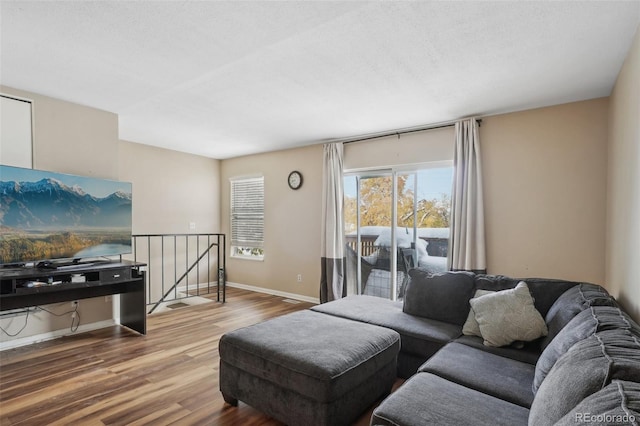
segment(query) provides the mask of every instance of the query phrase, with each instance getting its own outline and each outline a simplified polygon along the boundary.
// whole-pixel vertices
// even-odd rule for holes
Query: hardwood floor
[[[149,316],[147,324],[148,334],[142,337],[120,326],[112,327],[0,352],[0,425],[278,425],[282,424],[242,403],[237,408],[225,404],[218,389],[218,340],[225,332],[270,318],[310,307],[308,303],[291,304],[278,297],[228,287],[226,304],[208,303],[186,307]],[[373,406],[356,424],[368,425]]]

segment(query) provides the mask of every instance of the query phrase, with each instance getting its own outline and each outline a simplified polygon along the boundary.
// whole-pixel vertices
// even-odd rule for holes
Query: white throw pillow
[[[500,291],[469,300],[471,305],[485,345],[497,347],[508,345],[515,341],[531,341],[548,334],[548,330],[544,320],[535,307],[526,282],[522,281],[513,289]]]
[[[480,330],[479,325],[475,317],[474,311],[471,307],[466,321],[461,332],[465,335],[472,335],[482,337]],[[473,299],[474,299],[487,294],[494,293],[494,291],[486,290],[476,290]]]

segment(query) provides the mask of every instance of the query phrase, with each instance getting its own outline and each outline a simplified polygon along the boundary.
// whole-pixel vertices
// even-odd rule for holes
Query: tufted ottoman
[[[396,376],[396,360],[400,345],[399,334],[392,330],[311,311],[300,311],[227,333],[220,340],[220,389],[226,402],[236,406],[240,400],[289,425],[346,425],[352,423],[377,400],[390,392]]]

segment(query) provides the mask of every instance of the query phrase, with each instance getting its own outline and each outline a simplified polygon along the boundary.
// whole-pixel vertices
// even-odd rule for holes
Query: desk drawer
[[[131,279],[131,268],[122,268],[124,269],[110,270],[100,271],[99,278],[100,283],[108,283],[115,282],[126,281]]]

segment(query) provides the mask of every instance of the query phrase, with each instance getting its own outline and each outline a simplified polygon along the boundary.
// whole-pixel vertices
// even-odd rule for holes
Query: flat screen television
[[[36,262],[63,262],[67,260],[76,261],[87,258],[97,258],[131,253],[132,215],[132,187],[131,183],[0,165],[0,264],[6,265]]]

